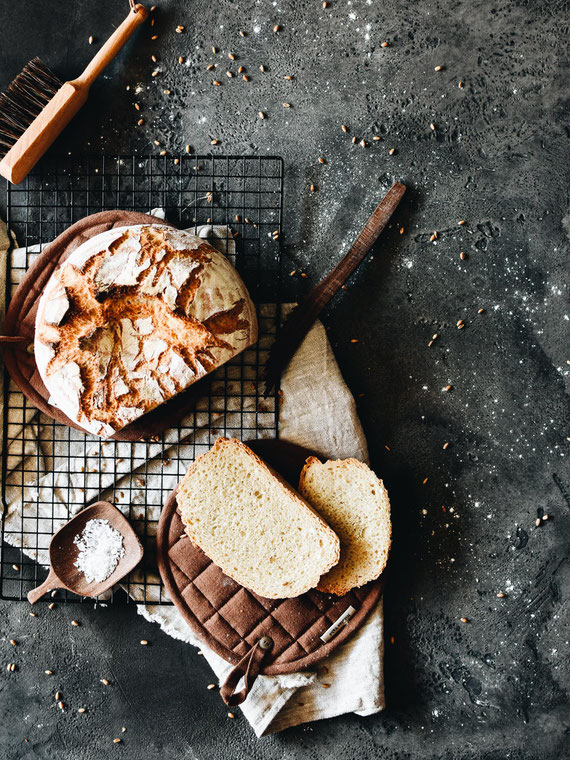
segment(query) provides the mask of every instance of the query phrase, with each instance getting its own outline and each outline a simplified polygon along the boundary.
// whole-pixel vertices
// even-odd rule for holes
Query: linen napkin
[[[178,456],[189,459],[191,450],[197,455],[208,448],[208,416],[195,411],[187,426],[198,429],[193,439],[179,445],[173,432],[166,432],[164,446],[144,444],[94,442],[79,432],[63,428],[61,441],[42,436],[42,427],[52,423],[31,408],[25,419],[20,419],[10,409],[7,492],[6,539],[42,564],[48,565],[47,550],[50,535],[71,515],[65,494],[71,490],[81,503],[108,498],[107,492],[127,493],[130,504],[144,504],[146,518],[158,519],[164,494],[156,485],[160,473],[164,488],[173,489],[179,476],[178,468],[163,464]],[[383,664],[383,610],[381,601],[360,629],[315,670],[279,676],[259,676],[241,709],[258,737],[300,724],[349,712],[370,715],[384,709]],[[354,401],[342,377],[322,324],[316,322],[282,376],[282,401],[279,412],[279,433],[281,437],[334,458],[354,457],[363,461],[368,461],[367,446]],[[147,570],[147,577],[129,586],[129,592],[137,603],[137,609],[147,620],[158,623],[167,634],[199,647],[222,684],[232,667],[197,639],[183,620],[175,607],[152,604],[152,588],[144,580],[157,584],[158,578]],[[88,475],[75,483],[76,463],[71,462],[69,472],[59,465],[56,473],[49,467],[57,454],[58,443],[70,446],[69,437],[80,446],[97,448],[99,476],[91,481]],[[208,225],[193,230],[231,258],[234,253],[233,240],[227,229]],[[21,469],[27,458],[31,461],[23,500],[20,485],[10,483],[10,471]],[[44,544],[37,545],[37,533],[31,542],[20,526],[29,520],[48,533]],[[46,489],[56,496],[55,519],[44,511],[42,494]],[[8,244],[0,223],[0,272],[4,273]],[[217,429],[236,427],[231,403],[224,419],[216,420]],[[131,464],[142,446],[147,460],[134,470]],[[244,414],[244,400],[236,397],[235,415]],[[260,322],[273,306],[266,305],[260,308]],[[127,465],[123,469],[114,465],[118,453]],[[25,256],[24,248],[10,252],[13,258]],[[155,209],[151,213],[164,219],[163,210]],[[263,421],[263,412],[258,411],[257,418]],[[133,478],[139,487],[132,488]]]

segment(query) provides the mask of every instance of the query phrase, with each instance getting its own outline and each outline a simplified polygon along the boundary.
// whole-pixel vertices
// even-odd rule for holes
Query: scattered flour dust
[[[108,520],[100,519],[92,519],[87,522],[81,534],[75,537],[74,542],[79,547],[79,554],[74,564],[85,576],[88,582],[101,582],[107,579],[114,571],[120,558],[124,556],[123,539],[121,533],[111,526]]]

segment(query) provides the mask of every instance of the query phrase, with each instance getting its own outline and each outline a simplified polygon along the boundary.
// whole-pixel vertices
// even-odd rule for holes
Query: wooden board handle
[[[28,591],[27,597],[30,604],[34,604],[47,592],[55,588],[63,588],[60,581],[51,568],[50,571],[44,582],[29,592]]]
[[[137,4],[129,13],[127,17],[100,49],[80,76],[70,83],[78,87],[84,87],[88,89],[94,81],[114,58],[139,26],[148,18],[149,12],[144,6]]]

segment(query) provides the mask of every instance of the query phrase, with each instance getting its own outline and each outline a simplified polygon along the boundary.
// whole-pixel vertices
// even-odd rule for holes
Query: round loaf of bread
[[[34,345],[37,368],[50,396],[50,403],[87,431],[106,438],[180,392],[255,342],[257,338],[257,320],[254,306],[242,280],[227,258],[202,239],[187,232],[156,224],[114,228],[89,239],[75,250],[50,278],[38,305]]]

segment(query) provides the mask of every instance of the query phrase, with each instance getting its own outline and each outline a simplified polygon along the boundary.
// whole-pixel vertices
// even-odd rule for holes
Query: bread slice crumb
[[[322,575],[338,562],[340,555],[340,544],[338,536],[298,493],[243,443],[235,439],[219,438],[211,449],[193,462],[176,492],[179,511],[187,534],[224,573],[255,593],[266,598],[286,598],[298,596],[315,587]]]
[[[341,595],[378,577],[384,569],[387,562],[391,539],[390,505],[387,492],[382,482],[368,466],[355,459],[337,460],[324,463],[314,457],[308,457],[300,477],[299,492],[304,497],[339,536],[341,544],[340,561],[320,579],[316,589],[324,592]]]

